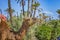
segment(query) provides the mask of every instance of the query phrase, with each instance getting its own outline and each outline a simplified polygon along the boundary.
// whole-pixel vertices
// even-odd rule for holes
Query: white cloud
[[[40,13],[44,13],[48,16],[49,16],[53,17],[55,19],[57,19],[57,14],[50,11],[44,11]]]
[[[48,11],[44,11],[42,12],[47,14],[46,15],[50,16],[54,16],[53,12]]]

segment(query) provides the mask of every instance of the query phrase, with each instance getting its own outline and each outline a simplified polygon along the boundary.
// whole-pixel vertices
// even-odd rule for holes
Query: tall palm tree
[[[39,8],[40,4],[37,2],[36,1],[34,5],[33,3],[33,7],[34,11],[33,17],[35,17],[36,11],[38,6]]]
[[[29,16],[30,12],[29,10],[30,6],[29,8],[30,4],[30,0],[28,0],[28,12],[27,16]]]
[[[19,19],[18,12],[17,13],[17,21]]]
[[[11,7],[11,0],[8,0],[8,8],[4,11],[7,11],[8,12],[10,16],[10,21],[12,25],[12,14],[15,10],[14,11]]]
[[[17,0],[17,3],[19,3],[19,1],[22,6],[23,16],[25,16],[24,12],[24,8],[25,2],[24,0]]]
[[[12,17],[11,6],[11,2],[12,1],[8,0],[8,11],[10,15],[10,21],[12,25]]]
[[[31,3],[31,12],[30,17],[32,17],[33,9],[32,10],[33,6],[32,8],[34,1],[35,0],[32,0]]]
[[[25,17],[24,12],[24,0],[22,0],[22,6],[23,14]]]
[[[36,11],[36,1],[34,5],[35,6],[34,11],[33,17],[35,17]]]
[[[60,9],[59,8],[56,12],[59,14],[58,18],[59,16],[59,21],[60,19]]]

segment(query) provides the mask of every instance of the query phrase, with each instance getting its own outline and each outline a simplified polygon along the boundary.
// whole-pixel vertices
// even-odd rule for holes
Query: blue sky
[[[59,9],[60,9],[60,0],[40,0],[41,8],[43,8],[45,12],[48,12],[46,13],[53,15],[56,19],[57,17],[57,15],[56,10]]]
[[[56,17],[57,19],[58,14],[56,12],[57,9],[60,9],[60,0],[39,0],[40,4],[41,4],[40,7],[41,8],[44,10],[42,11],[46,13],[46,15],[53,16],[55,20]],[[8,3],[7,5],[8,1],[7,3],[8,0],[0,0],[0,6],[1,4],[0,9],[2,9],[3,13],[3,14],[7,15],[7,12],[3,11],[8,8]],[[20,9],[21,9],[19,5],[20,4],[17,4],[15,0],[11,0],[12,9],[15,9],[16,13],[15,11],[16,14],[17,10],[20,14]],[[27,6],[25,6],[25,11],[27,8]]]

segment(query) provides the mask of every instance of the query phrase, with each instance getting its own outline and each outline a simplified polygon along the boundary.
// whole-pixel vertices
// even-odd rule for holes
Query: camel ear
[[[24,18],[23,17],[23,21],[26,21],[28,19]]]
[[[22,19],[24,20],[22,21],[26,21],[27,19],[27,21],[31,19],[27,17]]]

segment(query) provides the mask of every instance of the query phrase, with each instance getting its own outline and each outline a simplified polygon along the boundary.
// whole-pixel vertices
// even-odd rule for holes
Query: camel
[[[10,32],[11,29],[6,22],[6,20],[5,16],[1,15],[0,16],[0,40],[6,40],[7,36],[10,40],[11,39],[15,40],[14,36],[12,32]],[[9,36],[8,37],[8,35],[9,35]]]
[[[1,19],[0,26],[1,24],[0,29],[1,39],[0,40],[23,40],[23,38],[25,35],[30,26],[31,26],[37,22],[36,18],[24,18],[21,28],[20,27],[19,31],[16,32],[11,29],[6,22],[7,21],[3,21],[1,17]],[[11,30],[12,30],[12,31],[11,32]]]
[[[26,18],[28,19],[25,18],[23,22],[21,27],[17,33],[19,35],[16,35],[16,40],[22,40],[24,36],[31,25],[32,26],[36,21],[36,19],[34,18]],[[18,38],[18,36],[19,36],[19,37]]]

